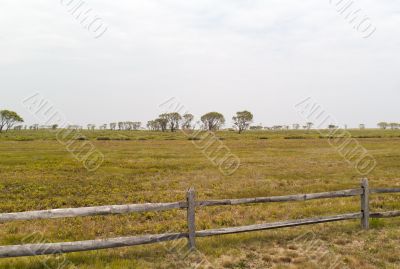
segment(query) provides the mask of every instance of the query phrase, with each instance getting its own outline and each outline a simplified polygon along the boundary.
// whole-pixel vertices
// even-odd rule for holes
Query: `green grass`
[[[361,176],[330,146],[325,138],[327,131],[322,134],[316,131],[258,131],[246,132],[240,135],[234,132],[218,132],[217,136],[241,161],[241,167],[231,176],[224,176],[193,144],[191,137],[180,132],[166,133],[143,131],[86,131],[78,132],[96,146],[106,157],[101,167],[94,172],[89,172],[56,140],[54,131],[14,131],[0,134],[0,212],[14,212],[30,210],[115,204],[181,201],[185,200],[185,190],[192,185],[196,188],[198,199],[219,199],[294,194],[344,189],[358,187]],[[359,221],[351,221],[253,233],[198,239],[199,251],[217,268],[319,268],[318,264],[325,264],[334,257],[338,257],[350,268],[396,268],[400,266],[398,242],[400,238],[400,219],[372,221],[370,231],[360,231]],[[27,235],[39,231],[47,242],[57,242],[169,232],[186,231],[185,212],[180,209],[158,213],[153,212],[137,214],[13,222],[0,224],[0,245],[20,244]],[[199,257],[182,257],[176,249],[171,251],[171,242],[151,245],[68,254],[60,257],[50,256],[31,258],[16,258],[0,260],[0,268],[56,268],[65,257],[78,268],[189,268]],[[203,208],[196,211],[196,225],[198,229],[234,226],[359,211],[359,198],[344,198],[339,199],[287,203]],[[371,187],[398,187],[400,175],[400,130],[348,130],[377,160],[378,165],[368,177]],[[306,247],[292,240],[311,230],[331,253],[318,260],[321,255],[314,250],[304,254]],[[371,197],[371,211],[400,210],[400,195],[375,195]]]

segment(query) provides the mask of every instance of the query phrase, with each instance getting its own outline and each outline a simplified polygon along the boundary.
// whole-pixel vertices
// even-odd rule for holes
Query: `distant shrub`
[[[367,138],[382,138],[382,136],[357,136],[353,138],[358,138],[362,139]]]
[[[200,140],[200,138],[196,137],[189,137],[188,140]]]
[[[253,130],[261,130],[264,128],[261,126],[250,126],[250,128],[248,129]]]
[[[111,138],[111,140],[122,141],[127,141],[132,139],[128,137],[113,137],[115,138]]]
[[[384,138],[381,136],[352,136],[349,138],[359,139],[376,138]],[[320,139],[330,139],[343,138],[343,136],[319,136]]]
[[[270,139],[267,137],[259,137],[259,139],[264,140]]]
[[[142,137],[141,137],[137,139],[143,141],[148,140],[148,138]]]
[[[16,136],[15,141],[34,141],[34,139],[33,138],[23,137],[17,137]]]
[[[307,137],[301,136],[286,136],[288,137],[284,137],[284,139],[307,139]]]
[[[81,136],[75,139],[81,141],[88,140],[85,136]]]
[[[104,140],[102,141],[107,140],[111,140],[110,137],[97,137],[97,140]]]

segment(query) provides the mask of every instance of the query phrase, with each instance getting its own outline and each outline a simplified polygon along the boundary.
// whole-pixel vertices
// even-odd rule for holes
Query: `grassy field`
[[[141,131],[81,131],[82,136],[91,141],[105,156],[105,161],[98,170],[89,173],[55,138],[55,134],[50,131],[14,131],[0,134],[0,212],[13,212],[57,208],[117,204],[179,201],[185,199],[185,190],[192,185],[196,188],[198,199],[216,199],[295,194],[354,188],[359,186],[361,177],[353,167],[347,163],[318,131],[257,131],[241,134],[225,131],[216,133],[222,142],[241,159],[241,167],[232,176],[224,176],[184,134]],[[373,220],[369,231],[361,231],[359,221],[349,221],[234,235],[220,236],[197,240],[199,252],[186,258],[179,248],[170,243],[68,254],[60,256],[47,256],[28,258],[13,258],[0,260],[0,268],[58,268],[66,258],[74,268],[190,268],[203,257],[211,264],[208,268],[333,268],[335,262],[341,262],[339,268],[389,268],[400,268],[400,218]],[[0,245],[21,244],[29,234],[35,233],[44,236],[41,241],[57,242],[158,233],[186,231],[185,212],[180,209],[161,213],[152,213],[0,223]],[[342,198],[316,201],[221,207],[210,207],[196,211],[196,229],[236,226],[359,211],[359,198]],[[400,187],[400,131],[378,130],[348,130],[374,156],[378,165],[368,176],[371,187]],[[373,195],[371,199],[371,211],[400,210],[400,195]],[[311,234],[321,248],[310,247],[302,238]]]

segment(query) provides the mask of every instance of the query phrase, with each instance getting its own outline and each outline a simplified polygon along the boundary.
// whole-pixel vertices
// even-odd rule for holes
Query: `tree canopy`
[[[220,127],[224,125],[225,121],[225,119],[223,115],[221,113],[217,112],[210,112],[208,113],[207,113],[201,117],[201,121],[203,122],[204,126],[204,128],[210,131],[214,131],[219,129]]]
[[[189,129],[191,128],[191,124],[194,118],[194,115],[187,113],[182,116],[182,129]]]
[[[160,127],[161,131],[165,132],[167,130],[168,122],[168,115],[169,114],[165,113],[158,116],[160,117],[155,120]]]
[[[15,123],[25,122],[24,121],[16,112],[8,110],[0,110],[0,132],[2,132],[5,126],[7,132]]]
[[[386,128],[390,125],[386,122],[379,122],[377,125],[382,129],[388,129]]]
[[[168,125],[171,131],[172,132],[177,131],[175,130],[179,129],[179,123],[182,118],[180,114],[177,112],[171,112],[173,113],[168,113],[167,112],[166,117],[168,124]]]
[[[247,111],[240,111],[242,112],[237,112],[236,115],[232,119],[234,122],[234,124],[238,129],[239,134],[243,131],[249,128],[249,127],[253,120],[253,115],[251,112]]]

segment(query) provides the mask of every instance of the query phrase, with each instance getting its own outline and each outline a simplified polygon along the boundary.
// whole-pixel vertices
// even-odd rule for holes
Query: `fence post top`
[[[368,186],[368,178],[363,178],[361,181],[361,186],[364,187]]]
[[[192,197],[193,197],[194,200],[195,195],[195,191],[194,187],[191,187],[187,189],[186,196],[187,198]]]
[[[195,188],[193,187],[189,187],[187,190],[188,193],[195,192]]]

